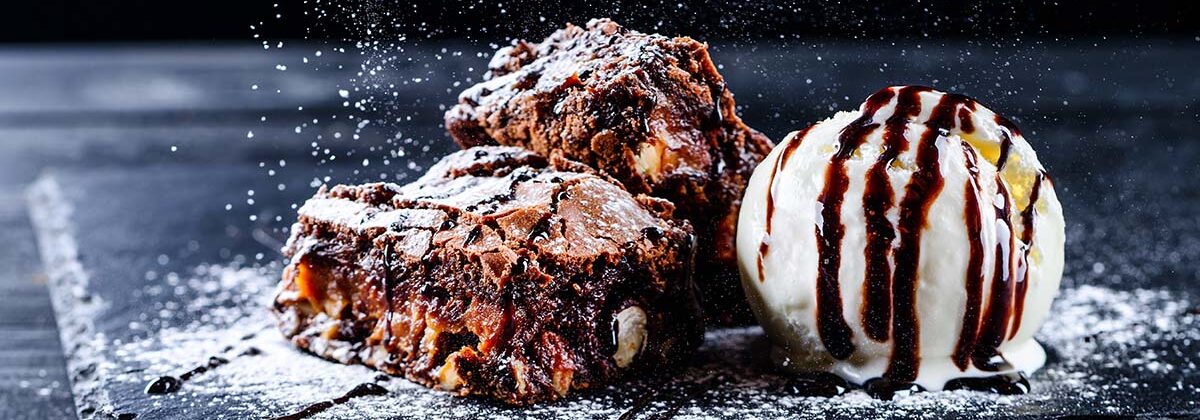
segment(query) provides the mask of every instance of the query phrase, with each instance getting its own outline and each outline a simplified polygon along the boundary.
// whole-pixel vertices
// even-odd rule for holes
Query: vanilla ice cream
[[[744,197],[738,226],[737,249],[745,290],[759,320],[776,347],[776,358],[790,369],[829,371],[860,385],[878,377],[940,391],[949,380],[1032,372],[1044,364],[1045,352],[1032,337],[1046,317],[1061,280],[1064,255],[1064,218],[1052,184],[1034,151],[1012,123],[968,98],[921,87],[890,87],[871,95],[858,111],[845,112],[790,135],[755,170]]]

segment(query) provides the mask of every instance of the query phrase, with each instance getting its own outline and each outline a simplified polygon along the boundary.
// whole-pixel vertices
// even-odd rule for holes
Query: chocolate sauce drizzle
[[[348,402],[352,399],[368,396],[378,396],[385,395],[389,393],[387,389],[379,385],[372,383],[361,383],[345,394],[330,400],[323,401],[312,404],[295,413],[276,417],[275,420],[298,420],[310,417],[325,411],[338,405],[344,404]]]
[[[958,127],[960,132],[967,134],[974,133],[975,129],[972,117],[976,108],[977,102],[970,100],[962,104],[958,111]]]
[[[386,311],[383,316],[385,329],[382,343],[386,348],[390,348],[393,340],[393,330],[391,322],[393,312],[393,291],[395,283],[395,277],[392,271],[393,249],[394,244],[389,244],[384,247],[382,266],[383,264],[383,270],[382,287],[383,287]]]
[[[1007,162],[1010,152],[1012,142],[1010,134],[1002,129],[1000,134],[1002,139],[997,164],[998,171],[1003,169]]]
[[[892,270],[888,258],[896,236],[895,228],[887,218],[887,212],[891,209],[894,196],[887,171],[897,157],[909,147],[905,132],[909,120],[921,112],[920,93],[923,89],[901,89],[893,115],[887,119],[883,136],[883,149],[876,161],[867,172],[863,203],[866,228],[864,299],[862,308],[864,333],[868,338],[881,342],[889,339],[892,316]]]
[[[843,307],[840,295],[839,272],[841,260],[841,243],[844,236],[844,226],[841,220],[841,206],[849,184],[845,163],[865,140],[868,135],[880,125],[874,121],[874,116],[881,107],[889,102],[895,94],[889,88],[878,92],[869,97],[864,105],[861,116],[843,129],[839,136],[839,148],[832,157],[825,175],[826,183],[818,199],[822,204],[821,214],[823,223],[815,229],[818,251],[817,295],[818,330],[822,343],[835,359],[845,359],[854,353],[855,347],[851,340],[852,333],[842,313]]]
[[[895,97],[895,109],[884,122],[883,147],[867,174],[862,206],[866,223],[865,270],[862,316],[864,335],[879,342],[892,338],[892,355],[883,378],[888,382],[875,385],[889,395],[916,379],[920,364],[919,331],[916,303],[922,231],[928,220],[929,209],[943,189],[938,142],[955,128],[962,133],[975,132],[976,101],[961,95],[941,94],[938,104],[931,110],[916,146],[916,168],[898,206],[899,222],[895,227],[886,217],[895,198],[889,179],[888,169],[910,146],[904,130],[922,114],[920,93],[933,91],[929,87],[914,86],[881,90],[867,99],[860,116],[839,132],[838,147],[825,172],[825,185],[818,198],[821,204],[821,221],[816,230],[818,252],[817,287],[817,329],[824,347],[836,359],[846,359],[855,352],[852,333],[843,315],[838,274],[844,230],[840,209],[849,185],[846,163],[879,125],[876,114]],[[1007,365],[997,349],[1006,337],[1011,339],[1019,329],[1027,283],[1028,254],[1032,245],[1035,207],[1045,175],[1040,171],[1031,192],[1028,206],[1020,212],[1022,250],[1013,249],[1017,244],[1011,216],[1012,199],[998,171],[1007,163],[1014,138],[1020,132],[1012,122],[997,115],[994,122],[1002,128],[996,178],[998,203],[994,203],[994,220],[985,221],[980,206],[981,187],[976,152],[967,142],[960,143],[970,176],[964,186],[964,222],[970,242],[965,283],[967,300],[961,331],[951,360],[964,372],[972,363],[984,371],[995,371]],[[763,282],[762,263],[767,254],[774,212],[775,178],[808,130],[791,140],[771,171],[767,195],[766,232],[758,254],[759,280]],[[993,223],[996,234],[994,273],[986,302],[983,295],[985,248],[982,235],[986,223]],[[1028,390],[1027,381],[999,380],[955,382],[956,388],[1002,388],[1008,392]]]
[[[999,369],[992,360],[998,353],[998,348],[1002,341],[1009,321],[1012,296],[1012,272],[1011,254],[1013,246],[1012,225],[1008,217],[1011,207],[1009,194],[1002,179],[996,174],[997,196],[1001,197],[1001,202],[995,205],[995,226],[997,234],[995,266],[990,293],[990,298],[983,316],[983,323],[980,329],[972,355],[973,362],[979,369],[992,371]]]
[[[790,157],[801,144],[813,126],[810,126],[797,133],[788,141],[772,169],[768,182],[768,193],[766,197],[766,210],[764,240],[760,242],[759,252],[757,258],[757,270],[760,283],[765,280],[763,269],[763,262],[769,250],[769,239],[772,229],[772,224],[775,207],[774,200],[775,178],[780,169],[785,166]]]
[[[979,323],[980,310],[982,306],[983,266],[984,250],[982,240],[982,217],[977,193],[980,189],[978,180],[979,174],[975,152],[968,144],[962,143],[964,157],[970,177],[964,187],[964,218],[969,244],[969,256],[966,273],[965,284],[966,299],[961,331],[952,358],[956,366],[964,372],[968,367],[976,340]]]
[[[168,375],[159,377],[147,384],[143,391],[147,394],[154,395],[161,395],[173,393],[181,389],[184,382],[209,371],[225,365],[229,363],[230,359],[219,356],[211,356],[205,363],[185,372],[177,377]],[[255,347],[248,347],[234,357],[249,356],[256,356],[262,354],[261,350]],[[251,335],[243,338],[243,340],[254,336]]]
[[[916,304],[916,291],[921,248],[920,243],[921,235],[927,220],[929,210],[935,198],[940,194],[944,183],[939,166],[939,151],[936,143],[956,122],[956,111],[959,106],[972,100],[963,96],[947,94],[942,96],[926,123],[927,128],[918,142],[916,160],[917,170],[912,176],[899,207],[899,245],[894,254],[895,268],[893,275],[893,352],[884,377],[899,381],[912,381],[916,379],[919,367],[919,326]]]
[[[1014,123],[1000,115],[996,114],[994,118],[995,123],[1001,127],[1001,138],[1000,153],[996,165],[998,170],[1002,170],[1005,166],[1007,162],[1012,144],[1012,136],[1020,136],[1020,131]]]
[[[1031,387],[1027,379],[1022,373],[1012,373],[982,377],[962,378],[953,379],[947,382],[944,388],[945,391],[959,390],[959,389],[993,393],[1003,395],[1017,395],[1029,393]]]
[[[1022,223],[1022,231],[1021,240],[1023,244],[1022,257],[1018,262],[1019,266],[1018,270],[1019,278],[1016,284],[1016,293],[1013,311],[1013,323],[1009,333],[1008,339],[1013,339],[1019,330],[1023,316],[1025,298],[1028,287],[1028,258],[1033,245],[1035,207],[1040,195],[1041,186],[1045,178],[1045,172],[1039,172],[1032,186],[1027,207],[1021,211],[1020,216]]]

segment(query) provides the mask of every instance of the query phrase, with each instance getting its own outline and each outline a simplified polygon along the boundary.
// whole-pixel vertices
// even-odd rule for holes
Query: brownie
[[[358,363],[458,394],[490,397],[509,404],[523,405],[560,398],[572,390],[602,385],[633,371],[650,372],[686,358],[703,340],[703,325],[692,279],[695,240],[688,222],[671,218],[672,205],[665,200],[632,194],[615,182],[562,159],[547,159],[524,149],[506,147],[477,147],[449,155],[414,183],[403,186],[381,183],[323,188],[302,206],[284,253],[290,258],[273,304],[282,330],[295,345],[317,355],[344,363]]]
[[[498,144],[524,147],[547,156],[559,155],[584,163],[620,181],[629,191],[664,198],[676,204],[676,216],[692,221],[700,241],[698,279],[710,318],[719,321],[750,320],[736,269],[734,244],[737,216],[743,189],[757,163],[770,151],[772,144],[764,135],[746,126],[737,115],[734,99],[707,52],[707,45],[687,37],[670,38],[627,30],[607,18],[589,22],[585,27],[569,25],[539,43],[520,41],[497,51],[482,82],[460,93],[459,103],[445,114],[446,127],[461,147]]]

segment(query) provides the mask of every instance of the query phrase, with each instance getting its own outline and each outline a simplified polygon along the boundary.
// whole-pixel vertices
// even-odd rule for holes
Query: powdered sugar
[[[1003,396],[965,391],[919,393],[891,401],[878,401],[857,390],[835,398],[804,397],[787,391],[788,376],[775,371],[767,360],[767,342],[758,327],[710,330],[706,343],[687,368],[653,377],[637,378],[598,390],[579,392],[561,402],[520,409],[499,406],[484,400],[460,398],[419,386],[400,378],[386,378],[367,368],[329,362],[297,351],[276,332],[266,306],[280,267],[274,264],[263,267],[203,266],[173,282],[186,289],[180,296],[197,296],[178,305],[182,311],[205,314],[198,320],[175,324],[168,322],[145,338],[130,342],[96,342],[116,363],[100,363],[97,375],[115,383],[111,388],[138,389],[160,375],[179,375],[217,355],[231,361],[185,382],[180,392],[161,396],[140,395],[180,416],[202,417],[217,411],[235,417],[287,414],[312,403],[337,397],[360,383],[375,382],[391,391],[389,395],[357,398],[322,413],[320,418],[477,417],[616,417],[642,402],[641,414],[672,414],[685,418],[726,417],[731,418],[857,416],[1003,416],[1030,414],[1125,413],[1144,384],[1171,381],[1180,398],[1200,392],[1196,364],[1200,317],[1188,297],[1161,290],[1122,291],[1087,285],[1064,289],[1055,304],[1053,315],[1038,337],[1053,352],[1046,368],[1032,377],[1033,393],[1020,396]],[[262,351],[257,355],[238,355],[251,347]],[[111,412],[122,413],[118,405]]]

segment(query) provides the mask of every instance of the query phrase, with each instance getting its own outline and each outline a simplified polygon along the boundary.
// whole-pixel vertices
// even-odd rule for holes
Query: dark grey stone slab
[[[1,291],[0,345],[0,418],[69,416],[66,392],[52,391],[50,400],[37,394],[57,381],[66,383],[48,304],[54,302],[79,406],[92,416],[138,413],[140,418],[260,417],[284,413],[375,378],[370,371],[333,365],[293,352],[268,332],[244,343],[240,337],[266,323],[258,297],[269,295],[278,257],[271,248],[293,216],[290,206],[308,196],[313,176],[353,182],[375,179],[378,169],[309,165],[311,129],[292,136],[294,126],[342,111],[335,90],[346,83],[347,72],[273,69],[276,63],[295,63],[319,47],[300,45],[264,53],[258,47],[160,47],[0,51],[0,88],[11,94],[0,100],[0,184],[13,192],[0,197],[0,240],[13,245],[0,252]],[[1197,415],[1197,283],[1200,279],[1200,184],[1200,119],[1196,118],[1200,76],[1193,68],[1198,52],[1192,40],[1131,40],[1096,44],[1040,42],[1003,47],[962,42],[832,43],[744,43],[709,40],[749,123],[775,138],[857,103],[876,88],[895,83],[925,84],[969,94],[1018,121],[1053,176],[1068,219],[1068,260],[1059,317],[1043,328],[1043,340],[1058,354],[1048,369],[1034,377],[1035,394],[1010,399],[936,394],[888,404],[853,397],[810,401],[785,393],[786,381],[761,365],[762,342],[755,330],[714,331],[706,349],[676,381],[645,379],[532,411],[507,411],[482,403],[455,399],[390,380],[391,396],[358,400],[329,414],[334,417],[511,416],[559,417],[580,414],[607,418],[654,394],[647,412],[737,417],[891,416],[978,417],[1021,415]],[[413,73],[429,78],[424,84],[400,84],[392,112],[413,117],[398,129],[431,149],[406,157],[422,165],[453,147],[441,131],[439,106],[453,102],[454,82],[478,77],[487,57],[473,54],[485,48],[447,43],[409,51],[414,58],[429,57],[442,48],[464,53],[444,60],[418,60],[381,74],[380,81],[403,80]],[[152,398],[140,392],[147,379],[192,368],[230,345],[261,347],[269,356],[239,359],[190,383],[178,394]],[[374,127],[359,140],[322,141],[337,154],[389,145],[391,127]],[[44,265],[36,264],[32,230],[17,195],[47,165],[59,167],[42,177],[30,202]],[[256,162],[289,161],[269,178]],[[358,66],[354,57],[325,55],[332,65]],[[35,281],[43,270],[53,289],[52,300]],[[347,131],[346,126],[326,122],[315,129]],[[251,188],[257,205],[246,203]]]
[[[0,393],[0,419],[66,419],[75,417],[69,382],[66,378],[64,360],[48,292],[45,287],[46,276],[42,273],[33,230],[28,218],[25,205],[18,192],[0,193],[0,243],[5,244],[0,256],[0,301],[0,366]]]
[[[1125,210],[1146,191],[1104,199],[1088,196],[1065,199],[1069,223],[1067,282],[1055,310],[1059,313],[1039,336],[1052,352],[1051,364],[1032,378],[1034,393],[1010,398],[969,392],[927,393],[890,402],[873,400],[858,392],[832,399],[799,397],[789,392],[789,379],[768,367],[766,344],[758,328],[711,330],[705,348],[682,370],[580,394],[563,402],[521,411],[426,390],[397,377],[383,380],[367,369],[325,362],[290,348],[272,328],[264,306],[280,269],[273,243],[281,238],[267,223],[250,222],[245,212],[224,210],[224,203],[245,201],[247,188],[268,192],[276,181],[251,168],[235,166],[162,166],[143,169],[50,171],[33,186],[30,203],[52,288],[78,406],[85,417],[136,413],[141,418],[269,417],[296,411],[306,405],[335,397],[366,381],[387,387],[389,395],[351,400],[324,413],[331,418],[491,417],[502,416],[545,418],[618,416],[645,401],[639,415],[673,414],[695,417],[904,417],[916,415],[969,418],[1078,415],[1200,415],[1194,396],[1200,386],[1194,363],[1200,362],[1200,319],[1193,295],[1194,269],[1195,222],[1182,217],[1193,201],[1145,203],[1131,208],[1134,216],[1155,216],[1154,220],[1133,219]],[[159,375],[178,375],[207,362],[212,355],[232,360],[187,382],[178,393],[159,396],[146,395],[142,389]],[[301,186],[276,194],[257,194],[256,214],[292,216],[287,204],[302,199],[310,191]],[[1132,220],[1156,232],[1164,224],[1181,247],[1131,252],[1143,237],[1128,232]],[[1188,266],[1163,267],[1162,259],[1184,259]],[[257,356],[237,356],[251,346],[263,352]],[[1102,237],[1113,245],[1088,246]]]

